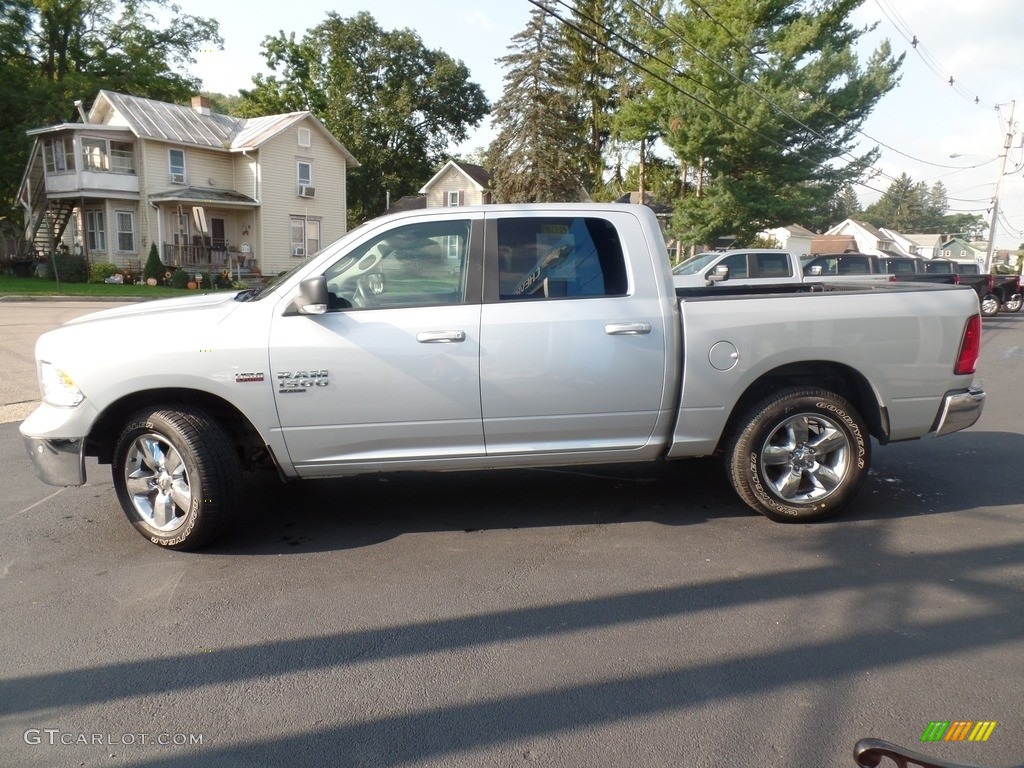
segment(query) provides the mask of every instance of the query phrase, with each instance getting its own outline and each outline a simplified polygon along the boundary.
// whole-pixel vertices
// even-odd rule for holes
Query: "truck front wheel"
[[[189,407],[143,410],[135,414],[121,433],[115,449],[112,469],[113,481],[119,502],[128,519],[139,532],[153,543],[172,549],[191,550],[208,543],[226,531],[232,522],[235,502],[241,483],[240,460],[222,428],[204,412]]]
[[[982,316],[987,317],[992,317],[998,314],[1000,306],[1000,299],[994,294],[987,294],[980,300],[980,308]]]
[[[839,511],[855,497],[867,476],[870,459],[870,437],[863,419],[845,399],[829,391],[809,388],[792,388],[777,393],[757,404],[744,417],[726,455],[729,479],[742,500],[756,511],[778,522],[803,522],[825,518]]]

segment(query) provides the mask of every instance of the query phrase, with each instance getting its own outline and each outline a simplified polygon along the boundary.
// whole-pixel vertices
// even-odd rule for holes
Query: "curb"
[[[154,300],[167,297],[144,297],[132,296],[126,297],[48,295],[34,294],[30,295],[0,295],[0,302],[26,302],[39,301],[62,302],[94,302],[105,303],[114,302],[121,303],[125,302],[134,303]]]

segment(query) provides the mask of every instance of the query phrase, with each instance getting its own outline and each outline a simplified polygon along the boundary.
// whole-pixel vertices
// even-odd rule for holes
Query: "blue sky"
[[[877,166],[884,174],[867,183],[883,191],[893,178],[906,171],[915,181],[944,182],[951,200],[951,209],[980,214],[988,221],[989,204],[994,193],[1011,100],[1017,99],[1016,129],[1001,188],[996,246],[1014,248],[1024,240],[1024,151],[1021,146],[1024,117],[1024,18],[1018,0],[865,0],[853,19],[858,26],[878,22],[878,29],[864,38],[863,61],[882,38],[889,39],[896,53],[907,52],[901,85],[882,100],[864,127],[864,146],[884,142],[882,158]],[[368,10],[384,29],[413,28],[428,47],[441,49],[464,62],[492,102],[501,96],[503,72],[494,60],[506,53],[510,37],[523,28],[533,7],[527,0],[393,0],[389,3],[371,3],[364,0],[316,0],[255,7],[250,0],[176,0],[184,12],[217,18],[225,43],[223,51],[201,52],[192,73],[202,78],[205,89],[229,94],[251,85],[252,75],[265,70],[260,44],[266,35],[295,32],[297,37],[324,19],[329,10],[345,17]],[[487,122],[459,149],[467,152],[490,141],[493,135]],[[873,189],[858,187],[858,196],[865,205],[879,196]],[[954,76],[955,87],[949,86],[948,77]]]

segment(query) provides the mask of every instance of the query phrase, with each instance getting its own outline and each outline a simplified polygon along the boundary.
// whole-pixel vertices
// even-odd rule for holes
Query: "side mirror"
[[[721,264],[716,266],[713,271],[706,274],[706,285],[710,286],[718,282],[725,281],[729,279],[729,266]]]
[[[293,302],[290,314],[313,315],[321,315],[327,312],[329,299],[326,278],[322,275],[306,278],[299,284],[299,294]]]
[[[822,273],[822,268],[820,265],[810,266],[808,274],[812,276],[820,276]]]

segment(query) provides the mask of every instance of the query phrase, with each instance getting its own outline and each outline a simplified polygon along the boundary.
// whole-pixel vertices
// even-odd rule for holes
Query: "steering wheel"
[[[385,282],[384,275],[379,272],[373,272],[361,276],[357,279],[356,288],[353,297],[353,305],[359,307],[367,307],[377,305],[376,297],[384,293],[385,289]]]

